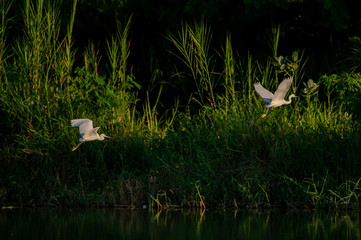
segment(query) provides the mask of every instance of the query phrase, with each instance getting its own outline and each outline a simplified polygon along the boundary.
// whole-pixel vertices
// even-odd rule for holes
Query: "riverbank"
[[[243,114],[210,112],[201,117],[181,115],[175,120],[175,129],[167,131],[166,135],[158,134],[146,136],[138,135],[113,135],[110,141],[84,143],[78,150],[71,152],[72,145],[76,143],[77,129],[66,128],[73,141],[55,145],[41,143],[41,149],[34,151],[8,146],[8,155],[2,158],[2,174],[1,205],[32,206],[44,205],[53,206],[112,207],[120,205],[137,205],[193,207],[264,207],[282,205],[315,208],[358,208],[359,182],[361,178],[359,172],[360,159],[359,152],[360,136],[358,126],[354,126],[354,122],[326,109],[320,116],[318,124],[314,125],[307,121],[312,113],[306,111],[301,114],[296,102],[295,106],[272,109],[266,118],[260,118],[261,111],[251,112],[250,108],[242,109]],[[322,122],[322,115],[328,115],[327,121]]]
[[[54,206],[87,207],[142,206],[166,207],[170,206],[206,208],[215,207],[259,207],[280,206],[316,208],[349,208],[358,209],[360,192],[360,142],[361,76],[357,69],[357,53],[352,73],[347,69],[336,74],[327,75],[318,72],[319,66],[306,66],[309,61],[304,51],[291,50],[286,57],[278,54],[279,40],[283,33],[280,25],[271,29],[270,54],[266,56],[239,56],[232,46],[231,33],[225,34],[222,41],[212,41],[212,30],[204,20],[179,24],[179,31],[165,33],[164,40],[169,49],[163,49],[171,61],[165,66],[155,64],[148,84],[144,86],[144,79],[137,79],[132,70],[138,62],[128,63],[131,52],[131,17],[118,25],[116,33],[104,40],[106,48],[102,53],[91,41],[82,53],[74,49],[74,25],[77,1],[73,4],[67,23],[59,23],[60,10],[57,5],[47,5],[40,0],[33,3],[24,0],[23,13],[16,18],[23,18],[22,32],[9,43],[7,34],[12,19],[10,2],[1,2],[0,9],[4,17],[0,21],[0,138],[0,206]],[[294,79],[288,94],[297,94],[291,104],[271,109],[265,118],[260,117],[266,110],[265,103],[254,90],[253,84],[259,82],[273,93],[282,80],[289,77]],[[70,119],[91,118],[99,131],[113,138],[85,143],[76,151],[70,151],[78,142],[79,130],[70,126]],[[157,55],[151,55],[149,63],[157,63]],[[317,71],[313,80],[308,76]]]

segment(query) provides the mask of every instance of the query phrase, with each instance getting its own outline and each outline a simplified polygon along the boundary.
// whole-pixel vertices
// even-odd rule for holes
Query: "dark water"
[[[347,213],[301,212],[295,212],[273,211],[269,212],[247,211],[187,211],[183,210],[173,211],[163,211],[159,213],[149,210],[99,209],[2,209],[0,213],[0,239],[208,239],[322,239],[360,239],[361,226],[358,212]]]

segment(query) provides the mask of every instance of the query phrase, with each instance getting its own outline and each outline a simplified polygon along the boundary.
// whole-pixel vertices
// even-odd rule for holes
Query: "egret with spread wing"
[[[104,134],[100,134],[100,136],[97,132],[100,127],[93,128],[93,124],[92,120],[88,119],[72,119],[71,122],[72,127],[79,127],[79,130],[81,137],[79,140],[80,143],[72,149],[72,151],[76,150],[81,144],[87,141],[100,140],[102,141],[103,140],[106,138],[112,138]]]
[[[256,91],[262,98],[262,99],[268,103],[266,106],[267,108],[266,113],[261,116],[265,117],[271,107],[278,107],[283,105],[290,104],[293,97],[298,97],[293,94],[292,94],[288,97],[288,101],[284,100],[285,96],[289,90],[292,84],[293,79],[291,76],[290,78],[284,79],[280,84],[274,94],[269,91],[263,87],[260,83],[256,83],[255,82],[254,87]]]

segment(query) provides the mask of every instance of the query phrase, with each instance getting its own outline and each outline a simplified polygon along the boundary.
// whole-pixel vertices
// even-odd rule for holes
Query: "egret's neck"
[[[102,134],[99,136],[99,140],[103,140],[109,136],[104,135],[106,134]]]
[[[296,97],[296,96],[292,94],[292,95],[289,96],[287,101],[285,101],[285,104],[290,104],[292,99],[292,98]]]

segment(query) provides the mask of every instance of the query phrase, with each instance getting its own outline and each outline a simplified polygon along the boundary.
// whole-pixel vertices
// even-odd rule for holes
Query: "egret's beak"
[[[109,136],[105,136],[103,137],[111,139],[111,137]]]

